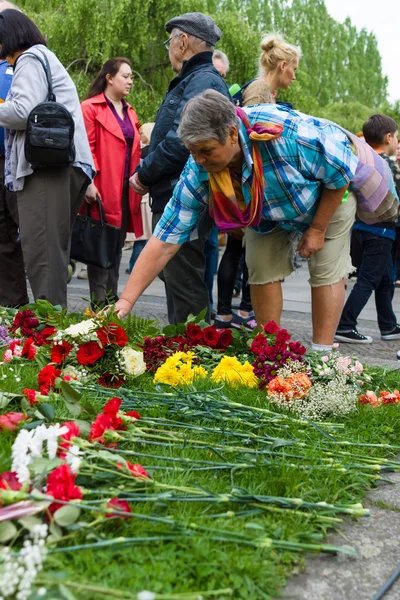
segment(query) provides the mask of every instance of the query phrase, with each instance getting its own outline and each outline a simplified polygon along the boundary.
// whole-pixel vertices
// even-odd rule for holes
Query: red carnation
[[[59,436],[63,441],[59,443],[59,447],[67,451],[72,445],[71,439],[80,435],[80,431],[79,427],[76,423],[72,422],[64,422],[62,427],[67,427],[69,431]],[[59,449],[57,454],[60,458],[65,459],[66,453]]]
[[[227,347],[232,343],[233,337],[232,331],[229,329],[225,329],[220,332],[219,336],[218,345],[223,348]]]
[[[196,324],[190,323],[187,327],[184,333],[189,339],[195,342],[199,342],[203,340],[203,331],[200,326]]]
[[[51,496],[56,500],[61,500],[65,502],[76,499],[82,499],[82,490],[77,486],[75,486],[75,481],[76,475],[72,474],[69,464],[63,464],[50,473],[47,479],[47,495]],[[58,503],[52,503],[48,509],[52,514],[63,505]]]
[[[258,355],[262,354],[263,353],[265,348],[268,344],[266,339],[264,335],[260,333],[258,334],[257,334],[252,343],[250,346],[250,350],[254,353]]]
[[[264,325],[264,331],[269,334],[273,334],[279,331],[279,328],[277,324],[273,321],[270,321]]]
[[[107,372],[107,373],[103,374],[98,380],[98,384],[102,386],[107,388],[116,389],[124,385],[125,381],[124,377],[120,375],[116,375]]]
[[[96,342],[88,342],[82,344],[79,348],[76,357],[79,363],[83,365],[91,365],[104,356],[104,348]]]
[[[26,398],[29,402],[32,405],[38,402],[37,397],[37,391],[33,389],[25,388],[22,390],[22,394],[24,394]]]
[[[214,326],[208,326],[210,327],[206,327],[203,331],[203,339],[205,344],[209,346],[213,347],[217,346],[219,339],[219,334],[217,330]]]
[[[38,331],[34,332],[34,337],[35,345],[38,346],[48,345],[49,344],[53,341],[48,338],[52,336],[58,331],[52,326],[46,326],[40,331]]]
[[[281,329],[277,332],[276,337],[276,343],[280,344],[284,344],[290,340],[290,335],[286,329]]]
[[[72,349],[72,345],[65,341],[60,342],[62,343],[58,343],[53,346],[51,352],[51,357],[50,355],[51,362],[61,365]]]
[[[34,360],[36,353],[36,349],[34,345],[34,341],[32,337],[28,337],[24,342],[23,348],[22,349],[21,356],[25,356],[29,360]]]
[[[20,348],[21,342],[20,340],[14,340],[10,343],[9,348],[14,356],[15,352],[15,350],[16,348]],[[22,351],[21,349],[21,353],[22,355]]]
[[[306,349],[300,342],[296,341],[292,342],[290,342],[289,347],[290,351],[294,353],[302,356],[303,355],[306,353]]]
[[[137,412],[133,410],[125,413],[125,415],[136,419],[136,420],[140,420],[140,414]]]
[[[48,395],[50,389],[54,387],[56,378],[60,376],[61,371],[55,368],[54,365],[49,364],[44,367],[38,374],[38,381],[40,393],[44,395]]]
[[[124,463],[117,462],[116,465],[118,469],[122,470],[126,469],[131,473],[133,477],[138,478],[144,478],[148,479],[150,478],[148,474],[142,465],[138,464],[133,464],[128,461],[126,461],[126,465],[122,464]]]
[[[26,415],[24,413],[16,412],[10,412],[0,416],[0,430],[5,430],[14,431],[17,427],[19,423],[27,419]]]
[[[120,500],[117,498],[113,498],[107,503],[106,508],[109,509],[115,509],[121,512],[130,513],[132,512],[128,502],[124,500]],[[117,517],[122,518],[128,518],[128,515],[122,515],[110,512],[105,514],[106,519],[107,518]]]
[[[112,323],[99,329],[96,333],[103,346],[111,344],[117,345],[123,347],[127,344],[129,340],[127,335],[124,329],[116,324]]]
[[[118,411],[122,403],[122,400],[117,397],[113,397],[106,403],[103,409],[103,414],[108,414],[112,416],[117,416]]]
[[[22,486],[19,482],[17,476],[16,472],[4,472],[0,474],[0,507],[2,506],[1,497],[1,490],[11,490],[16,491],[20,490]]]
[[[113,424],[113,419],[110,415],[106,415],[102,413],[102,414],[97,415],[96,419],[92,425],[89,437],[89,441],[96,441],[100,443],[104,443],[104,435],[107,429],[114,430],[115,428]]]

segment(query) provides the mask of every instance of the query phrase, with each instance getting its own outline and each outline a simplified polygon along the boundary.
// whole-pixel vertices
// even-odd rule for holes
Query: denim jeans
[[[133,246],[131,256],[129,262],[129,272],[132,272],[134,266],[140,254],[145,246],[147,242],[147,240],[135,240]]]
[[[378,236],[362,230],[355,230],[354,233],[362,249],[361,265],[358,270],[357,280],[346,302],[338,327],[338,332],[346,332],[356,328],[359,315],[369,299],[373,291],[375,291],[375,301],[379,327],[382,334],[389,333],[396,327],[397,320],[392,308],[392,302],[394,291],[392,250],[393,240],[388,238]]]

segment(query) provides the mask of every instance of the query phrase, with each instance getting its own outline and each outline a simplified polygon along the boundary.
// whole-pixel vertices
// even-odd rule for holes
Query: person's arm
[[[324,247],[325,232],[335,212],[341,203],[348,186],[348,184],[340,188],[332,189],[324,188],[321,195],[317,210],[310,227],[302,237],[296,249],[303,258],[309,258]]]
[[[125,317],[132,309],[138,299],[141,295],[178,251],[181,245],[168,243],[162,241],[153,236],[149,240],[140,254],[135,264],[128,281],[120,297],[115,306],[115,310],[119,318]]]
[[[97,138],[96,123],[96,116],[94,108],[91,103],[83,102],[81,106],[86,131],[92,156],[95,170],[96,170],[97,174],[100,170],[96,155]],[[90,204],[96,202],[98,198],[102,202],[101,194],[93,181],[88,187],[85,194],[85,200]]]
[[[176,111],[173,124],[170,130],[163,141],[151,152],[144,158],[141,166],[136,171],[139,183],[145,188],[153,185],[162,178],[174,175],[182,170],[189,157],[189,152],[180,139],[177,134],[181,113],[188,100],[199,94],[207,89],[214,89],[223,93],[227,94],[227,90],[226,85],[220,76],[211,72],[208,71],[204,72],[200,72],[192,77],[186,86],[181,97],[179,99],[179,105]]]
[[[43,68],[39,61],[33,57],[29,56],[21,56],[16,67],[11,86],[12,98],[1,104],[0,105],[0,126],[16,130],[25,130],[28,116],[34,107],[45,100],[47,96],[48,86],[46,76]]]

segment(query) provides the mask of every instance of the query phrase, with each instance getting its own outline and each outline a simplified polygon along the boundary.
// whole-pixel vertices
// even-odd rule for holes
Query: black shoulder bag
[[[71,165],[75,159],[74,135],[75,127],[74,121],[72,116],[65,106],[57,102],[53,90],[50,66],[46,55],[40,50],[44,60],[32,52],[26,52],[22,55],[30,55],[35,57],[42,65],[45,72],[48,85],[48,92],[46,100],[33,108],[28,117],[27,121],[25,143],[25,156],[33,169],[44,168],[57,168]]]
[[[99,199],[97,199],[100,213],[100,221],[89,217],[90,205],[85,202],[85,215],[78,214],[72,230],[70,257],[82,263],[99,267],[105,269],[110,269],[116,266],[119,262],[120,248],[120,229],[107,223],[105,219],[102,205]]]

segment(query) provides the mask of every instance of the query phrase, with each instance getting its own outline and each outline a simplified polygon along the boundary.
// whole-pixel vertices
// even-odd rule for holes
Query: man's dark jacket
[[[157,115],[148,154],[137,172],[141,183],[150,188],[150,195],[152,199],[152,212],[161,213],[172,196],[172,192],[189,157],[189,153],[177,135],[177,131],[181,112],[188,100],[208,89],[213,89],[230,98],[228,89],[223,79],[212,63],[212,52],[202,52],[195,55],[183,63],[182,69],[178,76],[173,79]]]

